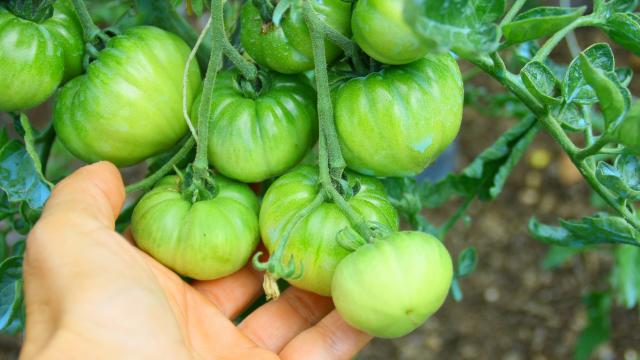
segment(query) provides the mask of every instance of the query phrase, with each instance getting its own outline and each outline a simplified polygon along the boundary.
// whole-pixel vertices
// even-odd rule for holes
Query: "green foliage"
[[[561,226],[551,226],[543,224],[532,218],[529,223],[529,231],[535,238],[545,243],[552,245],[574,247],[580,247],[588,245],[603,244],[625,244],[639,246],[640,233],[622,217],[612,216],[605,214],[598,214],[594,216],[572,221],[560,220]]]
[[[594,292],[589,294],[582,299],[587,309],[587,326],[582,331],[577,340],[574,359],[579,360],[585,360],[589,359],[592,352],[601,344],[605,342],[610,338],[611,332],[611,325],[609,320],[611,309],[611,300],[609,294],[605,293],[598,293]]]
[[[450,49],[460,54],[484,54],[497,50],[499,43],[499,28],[494,22],[504,13],[505,0],[484,0],[480,1],[462,0],[437,1],[423,0],[410,0],[405,7],[405,17],[416,33],[426,41],[436,44],[442,49]]]
[[[555,33],[576,20],[585,12],[586,7],[574,8],[552,7],[537,7],[519,15],[511,22],[502,27],[502,31],[507,43],[512,44],[519,43],[541,38]]]
[[[22,292],[23,285],[22,274],[22,264],[23,260],[21,256],[15,256],[5,259],[0,265],[0,330],[6,330],[15,326],[16,322],[24,323],[24,308]]]
[[[559,94],[559,82],[554,73],[544,64],[538,61],[532,61],[527,63],[521,71],[521,77],[526,87],[536,99],[547,105],[558,105],[562,103],[562,98]]]

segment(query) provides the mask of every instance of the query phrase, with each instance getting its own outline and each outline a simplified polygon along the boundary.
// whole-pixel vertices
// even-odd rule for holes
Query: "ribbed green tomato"
[[[640,156],[640,101],[636,101],[632,106],[626,116],[621,125],[613,135],[614,140],[619,143],[624,145],[629,150],[635,154]]]
[[[223,175],[245,182],[259,182],[272,177],[280,175],[300,161],[314,143],[317,135],[316,95],[314,90],[302,76],[283,75],[274,73],[263,78],[263,87],[255,97],[244,93],[238,84],[239,73],[234,70],[221,72],[218,76],[212,95],[212,104],[209,131],[208,153],[211,164]],[[198,122],[197,115],[201,100],[199,96],[194,102],[192,109],[192,118]]]
[[[447,250],[439,240],[432,236],[421,232],[398,232],[374,243],[365,245],[349,255],[337,266],[333,279],[332,291],[333,300],[337,310],[347,323],[354,327],[377,337],[392,338],[406,335],[424,323],[426,319],[438,310],[445,300],[451,284],[453,273],[452,261]]]
[[[369,56],[380,62],[388,64],[406,64],[418,60],[427,54],[429,46],[417,36],[405,21],[403,15],[405,0],[359,0],[356,4],[351,21],[354,40]]]
[[[109,40],[106,47],[89,66],[85,75],[73,79],[63,87],[56,101],[54,113],[54,123],[57,134],[71,153],[88,163],[107,159],[119,166],[128,166],[169,149],[187,133],[187,125],[182,112],[182,83],[183,73],[190,50],[186,43],[175,35],[155,27],[143,26],[132,28]],[[191,64],[188,79],[187,103],[190,107],[201,82],[200,73],[196,61]]]
[[[301,278],[288,281],[294,286],[326,296],[331,295],[331,280],[336,266],[349,252],[340,246],[336,239],[337,233],[344,228],[351,226],[348,220],[335,203],[324,202],[297,224],[293,230],[284,251],[283,259],[287,261],[293,256],[296,265],[303,264],[303,274]],[[293,218],[314,200],[319,190],[317,168],[310,166],[302,166],[281,177],[272,184],[265,195],[260,212],[260,229],[263,242],[269,252],[273,253],[284,235]],[[352,208],[366,220],[383,224],[394,230],[398,228],[398,220],[396,211],[387,198],[382,184],[376,179],[348,172],[348,181],[357,191],[353,197],[347,199]]]
[[[333,93],[336,125],[342,150],[349,167],[364,174],[379,176],[411,176],[419,173],[434,160],[455,138],[460,128],[463,106],[463,85],[461,75],[456,62],[450,55],[431,55],[407,65],[392,66],[366,76],[350,79],[335,89]]]
[[[0,7],[0,66],[0,111],[13,111],[31,108],[40,104],[50,97],[62,81],[79,74],[82,70],[82,61],[84,50],[83,31],[67,0],[60,0],[55,3],[53,16],[39,23],[23,19]]]
[[[138,247],[166,266],[181,275],[200,280],[211,280],[231,274],[243,267],[256,248],[259,240],[258,218],[258,202],[255,195],[248,186],[225,178],[221,176],[216,177],[217,195],[212,199],[193,203],[181,193],[181,182],[177,176],[168,176],[161,180],[151,191],[144,195],[135,208],[132,216],[131,227],[132,234]]]
[[[294,3],[284,15],[279,26],[271,23],[264,24],[258,9],[248,0],[242,8],[240,34],[242,45],[250,56],[259,64],[279,72],[289,74],[300,73],[314,68],[311,38],[303,16],[302,3]],[[312,0],[311,4],[321,19],[334,29],[346,36],[350,35],[351,4],[342,0]],[[326,57],[328,62],[335,60],[341,52],[337,46],[329,41],[325,41]]]

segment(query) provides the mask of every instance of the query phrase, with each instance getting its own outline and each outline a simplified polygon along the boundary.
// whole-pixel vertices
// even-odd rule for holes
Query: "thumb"
[[[42,220],[57,216],[58,225],[74,227],[85,224],[95,226],[95,221],[114,229],[115,221],[123,205],[125,197],[125,191],[122,178],[117,168],[109,162],[99,162],[79,169],[56,185],[43,210]]]

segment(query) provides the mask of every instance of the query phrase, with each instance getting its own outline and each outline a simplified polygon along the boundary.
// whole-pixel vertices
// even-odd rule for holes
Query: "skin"
[[[24,267],[27,325],[21,358],[112,359],[116,358],[155,359],[350,359],[370,340],[369,336],[348,326],[333,309],[331,300],[293,288],[286,290],[280,298],[257,309],[237,326],[232,321],[261,294],[261,276],[248,266],[226,278],[189,284],[132,245],[128,240],[114,230],[115,220],[122,207],[125,197],[123,182],[116,168],[109,163],[101,162],[80,169],[55,187],[39,221],[29,235]]]

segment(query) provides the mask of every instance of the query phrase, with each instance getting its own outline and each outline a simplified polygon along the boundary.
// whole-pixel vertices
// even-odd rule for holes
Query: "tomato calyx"
[[[53,5],[56,0],[9,0],[6,5],[7,9],[12,13],[20,18],[38,23],[40,23],[52,17],[54,10]]]
[[[348,251],[352,252],[367,244],[382,240],[393,234],[393,230],[388,226],[379,222],[373,221],[367,221],[366,224],[370,231],[371,236],[366,239],[352,227],[345,227],[336,234],[336,242],[343,248]]]
[[[256,100],[258,97],[269,89],[271,81],[270,77],[268,73],[264,71],[258,71],[256,78],[252,80],[247,78],[241,74],[238,75],[236,79],[236,83],[238,90],[242,93],[244,97]]]
[[[176,168],[176,172],[180,180],[179,186],[184,198],[192,203],[214,199],[218,195],[218,190],[215,183],[215,179],[212,172],[209,170],[203,178],[195,177],[193,165],[191,163],[183,173]]]

